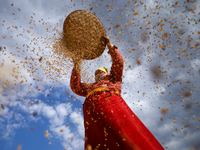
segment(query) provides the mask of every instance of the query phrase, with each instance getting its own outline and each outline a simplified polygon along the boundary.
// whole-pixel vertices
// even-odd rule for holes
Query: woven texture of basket
[[[69,14],[66,18],[63,25],[63,35],[65,43],[68,49],[74,53],[78,56],[83,59],[89,60],[94,59],[102,55],[103,51],[104,51],[106,46],[105,39],[102,37],[106,32],[104,27],[100,20],[93,14],[92,13],[85,10],[76,10]]]

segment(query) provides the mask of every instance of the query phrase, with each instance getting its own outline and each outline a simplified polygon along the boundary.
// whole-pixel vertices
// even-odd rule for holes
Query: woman
[[[84,122],[85,130],[85,149],[113,150],[164,150],[160,144],[152,134],[132,111],[128,106],[120,95],[121,91],[121,87],[123,71],[124,61],[122,56],[118,50],[118,48],[110,43],[110,39],[105,35],[103,35],[106,41],[107,46],[109,50],[108,52],[111,56],[112,60],[112,64],[110,74],[108,73],[108,69],[104,67],[98,68],[95,72],[95,83],[81,83],[79,66],[75,62],[72,72],[70,83],[71,88],[74,93],[78,95],[86,97],[85,101],[83,105]]]

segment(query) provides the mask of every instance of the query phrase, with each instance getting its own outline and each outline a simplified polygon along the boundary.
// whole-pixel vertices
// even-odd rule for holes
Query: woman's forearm
[[[77,94],[78,90],[79,92],[80,86],[80,81],[81,83],[80,75],[80,71],[78,67],[79,66],[74,66],[74,68],[72,70],[70,82],[70,86],[73,92]]]
[[[114,44],[112,48],[111,46],[111,50],[110,48],[108,53],[111,55],[112,61],[111,72],[110,72],[113,77],[118,81],[122,81],[123,70],[124,66],[124,61],[122,56],[118,49]]]
[[[81,83],[80,69],[79,66],[74,66],[74,69],[73,67],[70,81],[70,86],[73,92],[78,95],[81,96],[86,96],[87,94],[87,89],[89,86],[89,84],[85,83]]]

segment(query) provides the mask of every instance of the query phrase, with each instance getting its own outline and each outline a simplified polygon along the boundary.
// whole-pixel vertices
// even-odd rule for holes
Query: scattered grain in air
[[[49,100],[46,101],[49,102]]]
[[[52,91],[52,89],[50,87],[50,91]]]
[[[127,25],[131,25],[131,22],[129,21],[128,20]]]
[[[2,113],[1,115],[3,116],[5,114]]]
[[[139,65],[141,65],[141,62],[138,60],[136,60],[136,63]]]
[[[81,111],[81,108],[78,110]]]
[[[34,104],[34,102],[30,102],[28,105]]]
[[[121,32],[122,31],[118,30],[118,33],[121,34]]]
[[[69,123],[65,124],[68,125],[69,125]]]
[[[4,84],[4,85],[2,88],[4,89],[8,87]]]
[[[51,142],[49,142],[49,145],[51,145]]]
[[[197,126],[197,129],[199,129],[199,126]]]
[[[30,130],[34,130],[36,128],[32,126],[31,128],[30,126]]]
[[[13,116],[16,118],[16,115]]]
[[[10,107],[12,104],[9,104]]]
[[[29,112],[32,113],[33,113],[33,111]]]
[[[192,91],[189,91],[183,94],[185,97],[188,97],[192,95]]]
[[[168,111],[168,108],[163,108],[161,111],[162,114],[164,114],[168,113],[169,109]]]
[[[4,111],[5,109],[5,108],[3,104],[1,104],[1,107]]]
[[[166,142],[162,141],[163,144],[166,144],[164,143]]]
[[[138,16],[140,14],[136,12],[135,14],[134,12],[134,16]]]
[[[22,146],[20,144],[17,148],[17,150],[22,150]]]
[[[172,125],[170,128],[173,129]]]
[[[63,132],[64,130],[65,129],[61,129],[60,132]]]
[[[33,114],[34,117],[37,116],[37,112]]]
[[[162,28],[158,29],[158,32],[160,32],[164,30],[165,29]]]
[[[26,15],[25,18],[28,18]]]
[[[48,130],[46,130],[45,138],[49,136]]]

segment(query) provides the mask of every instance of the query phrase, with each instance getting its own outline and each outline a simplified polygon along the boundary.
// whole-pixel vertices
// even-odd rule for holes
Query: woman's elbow
[[[71,81],[70,83],[70,87],[71,89],[75,94],[76,88],[75,90],[74,85]]]
[[[119,61],[120,66],[123,67],[124,65],[124,59],[122,57]]]

